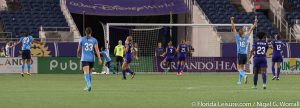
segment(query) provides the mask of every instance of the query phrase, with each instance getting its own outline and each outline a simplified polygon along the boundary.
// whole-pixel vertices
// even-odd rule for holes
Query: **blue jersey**
[[[110,55],[109,57],[108,49],[106,49],[100,52],[100,53],[104,58],[105,62],[110,62],[111,60]]]
[[[188,46],[185,44],[179,44],[177,48],[179,49],[178,53],[179,51],[179,55],[186,55],[188,50]]]
[[[281,52],[282,52],[284,46],[285,46],[283,42],[279,40],[275,40],[271,42],[271,43],[273,47],[273,54],[271,55],[277,55],[281,56]]]
[[[22,50],[30,50],[31,48],[32,41],[35,39],[31,36],[26,36],[28,37],[21,37],[20,39],[20,43],[22,43]]]
[[[79,43],[82,47],[82,50],[81,61],[93,62],[95,61],[95,57],[94,46],[98,44],[97,40],[94,37],[90,36],[85,36],[81,38]]]
[[[237,53],[240,54],[247,54],[248,52],[248,42],[249,36],[248,35],[244,35],[244,37],[240,37],[240,35],[238,34],[236,34],[235,37],[237,48]]]
[[[266,57],[266,54],[268,47],[267,41],[266,43],[265,40],[258,40],[259,41],[255,41],[253,44],[253,48],[255,52],[254,58],[255,57]]]
[[[132,52],[132,43],[127,43],[125,46],[125,48],[128,48],[127,52],[125,53],[127,56],[131,56]]]
[[[175,54],[176,49],[172,46],[168,46],[166,49],[167,56],[169,57],[173,57]]]

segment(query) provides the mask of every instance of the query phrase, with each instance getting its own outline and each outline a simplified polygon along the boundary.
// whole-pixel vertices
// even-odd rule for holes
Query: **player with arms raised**
[[[19,42],[9,47],[14,47],[19,44],[22,43],[22,63],[21,68],[22,72],[21,73],[22,77],[24,77],[24,73],[25,63],[26,61],[28,72],[27,70],[27,75],[29,75],[30,77],[31,73],[30,75],[31,61],[31,50],[30,52],[32,41],[33,43],[34,39],[32,36],[28,35],[28,33],[24,33],[25,36],[21,37]]]
[[[283,61],[282,55],[283,51],[283,49],[285,46],[285,45],[280,39],[280,35],[275,35],[275,40],[271,41],[271,48],[273,48],[272,59],[272,70],[273,76],[272,80],[279,80],[281,66],[280,66]],[[275,64],[277,64],[277,73],[275,76]]]
[[[132,60],[132,56],[133,56],[137,59],[136,53],[134,48],[133,47],[133,41],[132,36],[128,36],[126,39],[125,44],[125,54],[124,61],[122,67],[123,80],[126,80],[126,72],[129,72],[131,74],[131,78],[133,79],[135,75],[135,73],[133,71],[132,72],[130,68],[130,64]]]
[[[263,89],[266,89],[266,84],[267,78],[266,73],[267,65],[266,52],[268,48],[268,43],[264,40],[263,39],[265,35],[265,33],[261,32],[257,34],[257,36],[259,39],[259,40],[254,42],[253,45],[252,50],[250,52],[249,61],[251,64],[250,60],[254,53],[254,57],[254,73],[254,77],[253,79],[254,87],[252,88],[257,89],[257,85],[258,75],[260,73],[262,73],[263,85]]]
[[[189,52],[188,49],[188,47],[186,43],[184,42],[186,41],[181,41],[183,42],[179,44],[176,50],[178,55],[177,54],[178,58],[177,68],[178,72],[177,75],[182,75],[183,73],[185,61],[187,57],[187,52]]]
[[[248,45],[249,36],[252,32],[254,28],[255,28],[257,24],[257,20],[255,20],[253,25],[248,31],[245,35],[244,32],[243,28],[239,28],[237,33],[234,23],[234,17],[231,17],[231,22],[233,33],[235,33],[235,37],[237,48],[237,55],[238,65],[239,77],[238,84],[241,84],[242,79],[245,78],[244,81],[246,84],[247,82],[247,77],[244,72],[247,61]]]
[[[86,88],[83,90],[87,90],[89,93],[91,90],[91,84],[92,76],[91,78],[92,69],[94,65],[95,57],[95,51],[98,58],[98,64],[102,64],[102,61],[99,52],[98,44],[97,40],[93,37],[91,35],[92,33],[92,29],[89,27],[87,27],[85,31],[86,36],[85,36],[81,38],[78,46],[77,53],[77,54],[79,58],[81,54],[81,60],[81,61],[84,73],[84,75],[86,83]],[[81,50],[81,53],[80,52]]]
[[[172,63],[175,57],[176,49],[173,45],[171,40],[168,44],[168,46],[165,51],[161,56],[166,58],[162,61],[164,63],[162,64],[169,66],[165,69],[165,73],[169,71],[171,68],[171,61]]]

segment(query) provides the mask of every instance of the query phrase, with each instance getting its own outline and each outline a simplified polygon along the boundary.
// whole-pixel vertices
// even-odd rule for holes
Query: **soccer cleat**
[[[31,73],[27,73],[28,76],[31,76]]]
[[[275,76],[273,76],[272,80],[274,80],[278,77]]]
[[[178,72],[175,74],[179,76],[180,74],[180,72]]]
[[[257,89],[257,86],[253,86],[252,89]]]
[[[126,80],[126,77],[123,77],[122,80]]]
[[[91,91],[91,87],[88,87],[87,90],[89,93]]]
[[[266,85],[264,83],[263,85],[263,89],[266,89]]]
[[[247,84],[247,80],[248,78],[246,74],[244,78],[246,79],[244,79],[244,83]]]
[[[134,71],[131,76],[131,79],[134,79],[135,75]]]
[[[276,78],[276,80],[281,80],[278,78]]]
[[[240,80],[239,82],[237,82],[238,85],[242,85],[241,84]]]
[[[21,73],[21,76],[24,77],[24,75],[25,74]]]
[[[87,91],[89,89],[86,87],[82,90]]]

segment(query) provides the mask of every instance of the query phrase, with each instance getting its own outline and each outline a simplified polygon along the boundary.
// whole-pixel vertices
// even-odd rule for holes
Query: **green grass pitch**
[[[271,81],[271,74],[268,75],[267,90],[262,90],[261,75],[259,75],[259,84],[257,90],[251,89],[252,85],[252,75],[249,75],[249,84],[237,85],[236,83],[238,75],[236,74],[217,73],[211,74],[186,74],[182,76],[177,76],[173,74],[164,75],[158,74],[139,74],[138,72],[135,79],[121,80],[121,75],[93,75],[92,86],[92,91],[89,93],[83,90],[85,84],[83,74],[34,74],[31,76],[26,76],[23,78],[18,74],[0,74],[0,108],[208,108],[204,106],[200,106],[199,102],[248,102],[252,103],[261,102],[295,102],[300,101],[300,77],[297,75],[282,75],[281,80],[279,81]],[[253,105],[251,107],[255,108],[260,106]],[[195,102],[199,104],[195,107]]]

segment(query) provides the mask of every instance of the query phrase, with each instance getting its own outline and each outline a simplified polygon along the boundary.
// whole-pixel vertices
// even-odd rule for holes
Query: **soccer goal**
[[[185,72],[235,72],[237,67],[236,64],[236,46],[234,36],[235,34],[232,33],[231,24],[166,24],[132,23],[106,23],[106,28],[105,39],[109,41],[110,51],[113,55],[114,48],[117,44],[118,40],[123,40],[123,45],[127,36],[132,36],[133,38],[134,47],[136,47],[139,58],[138,60],[134,60],[131,64],[131,69],[136,72],[163,72],[164,68],[166,68],[162,63],[164,58],[160,56],[160,52],[158,50],[158,43],[162,43],[162,47],[165,48],[170,40],[175,47],[184,40],[189,46],[190,51],[189,55],[185,64]],[[253,24],[235,24],[236,28],[240,28],[242,27],[245,31],[250,28]],[[176,66],[177,60],[175,59],[171,64],[171,71],[176,73]],[[253,40],[253,32],[249,41],[249,45],[248,49],[250,49],[252,45],[251,44]],[[252,65],[247,66],[248,72],[252,73],[252,69]]]

